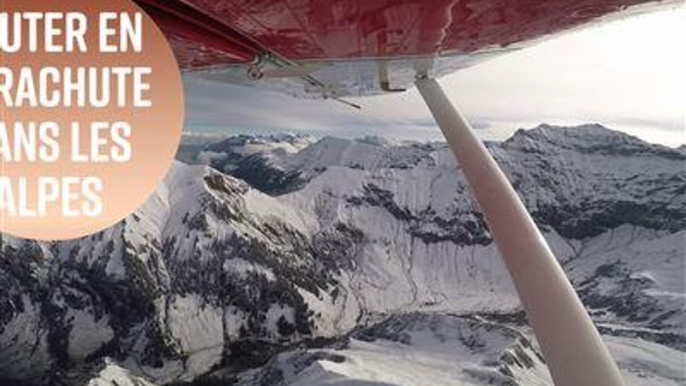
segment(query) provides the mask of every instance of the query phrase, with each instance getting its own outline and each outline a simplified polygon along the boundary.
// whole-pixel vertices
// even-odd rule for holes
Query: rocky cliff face
[[[0,380],[33,384],[99,385],[189,382],[200,379],[249,385],[316,385],[327,380],[366,379],[359,361],[393,361],[420,351],[406,366],[420,372],[427,360],[438,367],[423,368],[429,374],[476,384],[549,385],[546,369],[519,308],[519,303],[482,218],[453,159],[444,144],[393,144],[374,138],[355,141],[327,138],[315,143],[309,138],[283,136],[268,138],[239,137],[183,153],[186,160],[210,165],[175,164],[154,196],[138,212],[111,229],[85,239],[58,243],[38,243],[3,237],[0,258]],[[683,358],[686,340],[684,237],[686,233],[686,154],[652,144],[594,125],[563,129],[544,125],[489,147],[518,190],[618,357],[632,384],[678,384],[686,378],[670,360],[649,361],[646,357]],[[409,372],[376,384],[411,385]],[[429,350],[438,340],[463,354]],[[641,383],[642,378],[661,383]]]

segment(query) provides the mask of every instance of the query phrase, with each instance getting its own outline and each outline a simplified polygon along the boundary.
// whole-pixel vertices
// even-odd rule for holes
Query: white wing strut
[[[584,307],[537,227],[513,188],[482,142],[477,137],[467,122],[451,103],[435,80],[424,77],[417,80],[416,84],[453,151],[480,207],[511,276],[544,354],[556,386],[622,386],[623,382],[618,369]]]

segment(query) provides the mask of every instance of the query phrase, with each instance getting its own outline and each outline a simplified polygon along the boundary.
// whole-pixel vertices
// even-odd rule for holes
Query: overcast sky
[[[505,139],[519,128],[530,128],[542,122],[556,124],[575,124],[595,122],[636,135],[650,142],[676,146],[686,143],[686,6],[678,9],[639,16],[565,35],[521,51],[509,54],[443,78],[441,82],[449,95],[478,130],[483,139]],[[416,90],[405,93],[357,100],[363,107],[362,112],[331,101],[299,100],[280,94],[236,86],[186,79],[187,117],[187,130],[193,132],[232,133],[305,132],[321,136],[358,137],[368,135],[382,135],[390,138],[428,140],[441,139],[440,134]]]

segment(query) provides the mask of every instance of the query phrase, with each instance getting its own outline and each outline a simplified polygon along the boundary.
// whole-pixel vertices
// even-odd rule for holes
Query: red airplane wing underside
[[[417,75],[422,74],[438,77],[512,50],[516,50],[563,31],[632,14],[675,5],[682,1],[609,0],[292,0],[136,0],[155,19],[169,39],[183,70],[213,80],[274,89],[300,97],[323,98],[370,95],[398,91],[411,87]]]

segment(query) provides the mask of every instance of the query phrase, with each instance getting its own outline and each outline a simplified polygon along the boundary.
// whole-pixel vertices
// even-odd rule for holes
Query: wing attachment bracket
[[[322,64],[316,64],[302,65],[279,57],[268,52],[262,52],[257,55],[256,59],[247,69],[246,75],[249,80],[256,82],[265,79],[281,79],[296,78],[302,80],[308,88],[321,95],[322,99],[330,99],[358,110],[362,108],[361,106],[342,98],[336,87],[325,83],[316,78],[312,73],[321,68]]]
[[[384,60],[378,63],[379,69],[379,85],[381,89],[385,92],[390,93],[396,93],[408,91],[404,88],[392,88],[390,82],[389,71],[388,67],[389,65],[388,61]]]

